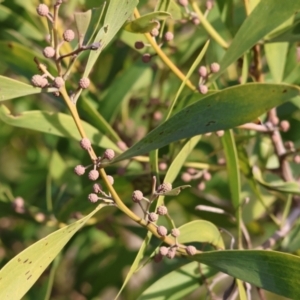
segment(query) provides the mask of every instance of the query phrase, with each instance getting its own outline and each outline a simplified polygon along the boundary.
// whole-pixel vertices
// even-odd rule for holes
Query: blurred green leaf
[[[158,11],[144,15],[139,18],[129,22],[127,22],[123,28],[128,31],[130,32],[137,33],[145,33],[149,32],[153,29],[159,25],[154,21],[157,20],[164,20],[172,16],[168,13],[163,11]]]
[[[300,285],[297,283],[300,276],[300,257],[275,251],[253,250],[231,250],[229,251],[217,251],[207,252],[194,256],[193,259],[199,262],[215,268],[220,271],[264,289],[283,296],[293,299],[298,299],[300,296]]]
[[[254,167],[253,170],[253,175],[257,182],[261,185],[267,189],[279,192],[286,193],[290,194],[289,193],[293,194],[300,195],[300,191],[299,184],[296,182],[291,182],[277,181],[270,183],[266,182],[263,178],[260,169],[256,167]]]
[[[188,299],[184,298],[203,284],[203,278],[209,278],[215,274],[214,270],[204,265],[193,262],[180,267],[176,270],[169,273],[156,281],[149,287],[139,296],[138,300],[166,300],[164,299],[173,300]],[[199,272],[201,267],[201,273]]]
[[[79,141],[81,138],[74,121],[71,116],[66,115],[62,113],[55,113],[38,111],[34,111],[24,112],[17,116],[12,116],[8,108],[3,105],[0,108],[0,119],[6,123],[13,126],[25,128],[60,136],[75,139]],[[97,129],[85,122],[81,122],[85,130],[93,145],[97,145],[103,148],[110,148],[114,150],[119,153],[121,152],[119,148],[109,139],[105,136],[100,133]]]
[[[292,43],[293,42],[298,42],[300,38],[300,20],[298,20],[292,25],[291,25],[277,33],[271,36],[267,41],[271,43],[286,42]]]
[[[180,235],[178,238],[179,243],[185,244],[193,242],[208,243],[212,245],[218,249],[226,249],[224,244],[223,239],[218,229],[213,223],[203,220],[196,220],[187,223],[179,227],[180,231]]]
[[[44,92],[53,92],[58,90],[55,88],[50,88],[44,89],[38,88],[10,78],[2,76],[0,76],[0,102],[3,101],[16,98],[33,94],[36,94]]]
[[[262,84],[253,83],[249,84],[241,85],[225,89],[208,96],[197,102],[187,107],[150,132],[147,136],[121,155],[112,162],[116,162],[146,153],[154,149],[160,148],[172,142],[185,138],[191,137],[199,134],[232,128],[251,121],[270,109],[296,97],[299,93],[299,87],[288,85]],[[257,102],[252,100],[257,98]]]
[[[0,299],[7,300],[15,299],[16,300],[21,299],[36,281],[48,266],[77,231],[98,211],[106,205],[101,203],[98,207],[85,217],[75,222],[56,231],[44,238],[40,240],[20,253],[7,263],[0,271]]]
[[[102,50],[106,47],[126,21],[131,15],[134,9],[138,3],[138,0],[130,0],[126,1],[110,0],[108,8],[105,17],[103,26],[98,32],[95,38],[94,42],[100,42],[101,46],[98,50],[90,52],[87,64],[84,72],[83,77],[87,77],[91,71],[96,61]]]
[[[211,80],[214,80],[225,71],[225,70],[248,50],[252,47],[269,33],[293,15],[296,11],[300,10],[300,2],[296,1],[268,0],[265,0],[259,2],[259,3],[244,22],[235,36],[220,64],[221,67],[220,72],[213,76]]]
[[[43,40],[44,36],[43,31],[38,28],[37,28],[25,19],[19,14],[2,5],[0,5],[0,22],[5,22],[9,23],[9,25],[24,36],[35,40]]]

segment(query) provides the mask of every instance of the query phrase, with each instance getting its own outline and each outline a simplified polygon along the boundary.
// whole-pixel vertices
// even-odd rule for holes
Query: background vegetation
[[[299,179],[300,175],[299,92],[299,18],[300,4],[292,0],[216,0],[211,10],[205,1],[190,1],[186,7],[183,1],[102,1],[68,0],[61,5],[54,30],[60,38],[67,28],[85,34],[84,44],[100,43],[100,49],[82,51],[73,65],[66,82],[67,93],[74,92],[81,121],[68,108],[67,94],[62,91],[57,98],[55,86],[42,90],[31,86],[31,77],[39,73],[38,64],[44,63],[52,75],[57,77],[57,63],[43,55],[51,25],[45,17],[38,16],[36,11],[39,1],[4,1],[0,6],[0,103],[0,266],[0,299],[114,299],[125,282],[120,299],[218,299],[223,296],[227,299],[296,299],[300,297]],[[174,186],[191,185],[175,196],[158,197],[158,203],[167,205],[170,219],[161,216],[158,223],[171,229],[171,223],[182,226],[180,243],[193,245],[203,252],[189,259],[182,251],[174,258],[155,263],[153,258],[162,241],[155,237],[155,227],[145,221],[141,226],[132,220],[132,216],[116,202],[119,208],[98,206],[88,200],[93,184],[86,176],[76,176],[73,171],[75,166],[92,164],[89,155],[79,147],[78,123],[82,124],[98,157],[108,148],[121,155],[106,166],[106,172],[114,177],[114,190],[133,215],[144,216],[131,198],[134,190],[140,190],[146,195],[151,194],[154,174],[159,182],[170,182]],[[220,64],[220,71],[201,79],[198,72],[199,66],[209,66],[213,63]],[[78,38],[61,46],[61,55],[77,48]],[[91,82],[88,90],[76,90],[81,77],[89,77]],[[113,191],[102,172],[102,184],[107,192]],[[208,85],[208,93],[197,92],[199,83]],[[154,39],[150,34],[160,21],[159,35]],[[145,43],[147,47],[135,49],[136,40]],[[166,41],[165,32],[174,33],[174,39]],[[130,150],[120,149],[120,141],[124,141]],[[67,58],[61,66],[65,70],[70,62]],[[54,1],[43,1],[53,10]],[[151,60],[145,64],[145,54],[151,54]],[[27,248],[39,241],[36,248]],[[54,232],[46,241],[41,239]],[[37,262],[33,269],[29,261]],[[146,136],[159,125],[159,129]]]

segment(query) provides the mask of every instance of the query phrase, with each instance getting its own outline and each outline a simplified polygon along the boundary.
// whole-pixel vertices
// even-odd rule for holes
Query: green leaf
[[[133,92],[142,86],[147,86],[151,80],[151,75],[152,73],[148,66],[140,62],[136,62],[138,63],[133,64],[123,72],[119,75],[109,87],[106,92],[106,93],[101,102],[101,114],[106,120],[110,120],[117,113],[120,106],[122,102],[130,98]]]
[[[181,8],[176,1],[172,0],[167,1],[163,0],[158,0],[157,3],[155,10],[158,11],[166,11],[170,13],[172,17],[173,20],[182,20],[184,16],[183,10]]]
[[[185,297],[198,288],[203,284],[203,278],[209,278],[215,274],[214,270],[204,265],[199,265],[198,263],[192,262],[181,267],[174,271],[173,271],[159,279],[144,291],[137,300],[164,300],[166,299],[171,300],[175,300],[188,299]],[[200,271],[200,266],[201,268],[201,274]]]
[[[247,51],[253,47],[258,42],[262,39],[269,33],[293,15],[296,11],[300,10],[300,2],[291,0],[290,1],[274,0],[264,0],[259,3],[244,22],[235,36],[220,64],[221,68],[219,73],[212,77],[213,81],[221,74],[233,63]]]
[[[106,47],[126,21],[131,15],[134,9],[138,3],[138,0],[118,1],[120,0],[110,0],[108,8],[105,17],[103,26],[98,32],[95,38],[94,42],[101,42],[101,46],[98,50],[90,52],[87,64],[84,72],[83,77],[87,77],[91,71],[96,61],[102,50]]]
[[[81,138],[76,126],[72,117],[65,114],[59,113],[55,113],[38,111],[34,111],[24,112],[20,115],[16,116],[11,115],[10,111],[4,105],[0,105],[0,119],[6,123],[13,126],[25,128],[47,133],[63,137],[71,138],[79,141]],[[100,133],[97,129],[85,122],[82,122],[85,131],[90,139],[93,145],[97,145],[103,148],[110,148],[114,150],[119,153],[121,152],[119,148],[109,139],[105,136]]]
[[[203,220],[196,220],[185,224],[179,227],[180,231],[180,235],[178,238],[179,243],[185,244],[188,243],[195,242],[208,243],[212,245],[218,249],[224,249],[225,247],[222,237],[217,227],[213,223]]]
[[[282,30],[274,36],[273,34],[267,41],[271,43],[276,42],[298,42],[300,38],[300,20],[298,20],[292,25]]]
[[[299,93],[299,87],[288,85],[263,84],[251,83],[249,84],[241,85],[228,88],[210,95],[195,103],[187,107],[153,130],[144,138],[113,161],[116,162],[146,153],[154,149],[160,148],[173,142],[182,139],[209,132],[213,132],[219,130],[229,129],[240,125],[252,121],[270,109],[296,97]]]
[[[104,8],[105,10],[105,4],[101,7],[97,8],[93,8],[85,12],[75,12],[74,15],[74,19],[76,26],[78,34],[78,36],[84,41],[83,45],[90,42],[90,38],[92,38],[96,31],[100,23],[103,13]]]
[[[288,254],[273,251],[253,250],[232,250],[228,251],[218,251],[206,252],[195,256],[192,258],[199,262],[215,268],[220,271],[264,289],[283,296],[293,299],[299,299],[300,295],[300,287],[299,283],[300,273],[300,257]]]
[[[275,191],[284,193],[300,195],[300,191],[298,183],[294,182],[285,182],[280,180],[280,181],[269,183],[265,181],[262,177],[261,171],[256,167],[254,167],[253,170],[253,175],[256,181],[261,185],[267,189]]]
[[[179,186],[167,192],[163,192],[159,195],[170,196],[175,196],[179,195],[179,194],[182,190],[186,188],[190,188],[192,186],[188,185],[181,185],[183,186]]]
[[[0,271],[0,299],[7,300],[13,299],[17,300],[22,298],[35,282],[36,282],[43,272],[72,237],[95,213],[106,205],[101,203],[98,207],[85,217],[77,221],[54,232],[27,248],[7,263]]]
[[[43,92],[53,92],[58,90],[55,88],[41,89],[24,83],[4,76],[0,76],[0,102],[3,101],[16,98],[33,94],[37,94]]]
[[[137,33],[145,33],[149,32],[156,27],[157,27],[157,22],[154,21],[157,20],[164,20],[172,16],[168,13],[163,11],[158,11],[144,15],[141,17],[132,21],[126,23],[124,27],[123,28],[128,31],[130,32]]]

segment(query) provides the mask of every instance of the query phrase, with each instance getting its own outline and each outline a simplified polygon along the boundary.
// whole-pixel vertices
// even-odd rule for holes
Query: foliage
[[[0,77],[0,238],[0,299],[213,299],[218,296],[227,299],[274,299],[275,295],[295,299],[300,298],[299,190],[300,139],[299,54],[299,1],[263,0],[220,0],[94,1],[26,1],[12,0],[0,4],[0,44],[1,48]]]

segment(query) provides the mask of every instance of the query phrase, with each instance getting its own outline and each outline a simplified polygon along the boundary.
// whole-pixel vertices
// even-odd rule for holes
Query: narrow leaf
[[[212,245],[218,249],[224,249],[225,247],[223,239],[217,227],[213,223],[203,220],[196,220],[185,224],[179,227],[180,231],[180,236],[178,237],[178,241],[183,244],[188,243],[195,242],[208,243]]]
[[[53,92],[58,90],[56,88],[52,88],[44,89],[38,88],[10,78],[4,76],[0,76],[0,102],[3,101],[16,98],[33,94],[37,94],[43,92]]]
[[[20,253],[7,263],[0,271],[0,299],[7,300],[15,299],[16,300],[21,299],[41,275],[48,266],[77,231],[98,211],[106,204],[100,204],[95,210],[85,217],[75,222],[56,231],[44,238],[40,240]]]
[[[300,9],[300,2],[291,0],[287,1],[277,0],[265,0],[260,2],[244,22],[235,36],[228,50],[220,63],[221,68],[220,72],[213,76],[212,80],[214,80],[227,69],[226,68],[236,61],[241,56],[269,33],[280,25]]]
[[[13,126],[25,128],[47,133],[63,137],[71,138],[76,139],[78,142],[81,138],[76,126],[72,117],[62,113],[56,113],[37,111],[32,111],[24,112],[17,116],[13,116],[7,108],[3,104],[0,107],[0,119],[6,123]],[[120,149],[109,139],[105,136],[100,133],[97,129],[85,122],[81,122],[85,130],[85,131],[93,144],[99,146],[103,148],[109,148],[113,149],[120,154]]]
[[[215,268],[220,271],[269,291],[292,299],[299,299],[300,295],[300,287],[299,283],[300,273],[300,257],[284,253],[272,251],[254,250],[231,250],[229,251],[215,251],[202,253],[193,257],[196,261],[200,262]]]
[[[145,33],[150,32],[153,28],[157,27],[157,22],[154,21],[157,20],[164,20],[171,16],[169,13],[161,11],[158,11],[144,15],[141,17],[125,24],[124,29],[130,32],[137,33]]]
[[[231,87],[215,93],[206,97],[199,101],[185,108],[149,133],[148,135],[128,150],[114,160],[114,162],[119,161],[143,154],[155,149],[160,148],[173,142],[182,139],[209,132],[213,132],[219,130],[229,129],[251,121],[255,119],[270,109],[296,97],[299,93],[299,87],[288,85],[263,84],[251,83],[243,85]]]

